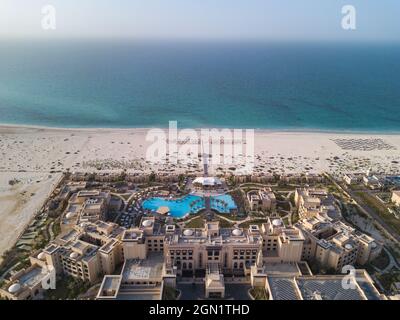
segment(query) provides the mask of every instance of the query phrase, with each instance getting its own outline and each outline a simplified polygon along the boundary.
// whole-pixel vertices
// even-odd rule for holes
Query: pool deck
[[[181,219],[191,214],[195,214],[201,210],[205,209],[204,199],[200,196],[196,194],[190,194],[180,198],[168,198],[156,197],[150,198],[144,201],[142,205],[143,208],[149,210],[156,212],[159,208],[164,207],[169,207],[169,216],[176,218]],[[237,207],[234,201],[230,195],[224,194],[220,194],[216,196],[211,196],[211,208],[221,213],[228,213],[232,210],[237,209]],[[226,205],[221,205],[217,200],[222,200],[220,201]]]

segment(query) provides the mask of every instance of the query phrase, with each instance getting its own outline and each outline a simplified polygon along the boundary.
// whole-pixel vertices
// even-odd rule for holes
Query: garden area
[[[186,221],[185,227],[188,228],[202,228],[204,225],[204,217],[202,216],[198,216],[187,222]]]
[[[386,291],[390,292],[391,291],[391,287],[394,282],[399,282],[400,280],[400,272],[392,270],[384,274],[377,275],[377,277],[379,281],[382,285]]]
[[[45,293],[45,298],[49,300],[66,300],[77,299],[80,295],[85,293],[91,286],[89,282],[82,281],[81,279],[77,279],[70,276],[65,276],[58,280],[57,281],[55,290],[47,290]]]
[[[381,270],[385,269],[388,265],[389,265],[390,261],[389,257],[385,251],[386,250],[382,250],[379,256],[372,261],[371,264],[377,268]]]
[[[244,222],[239,225],[240,228],[249,228],[250,225],[260,225],[267,222],[267,219],[254,219],[256,220],[252,220]]]

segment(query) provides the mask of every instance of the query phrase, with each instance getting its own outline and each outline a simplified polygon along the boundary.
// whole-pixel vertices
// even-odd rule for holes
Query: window
[[[228,255],[226,252],[224,255],[224,267],[227,268],[228,256]]]
[[[202,261],[202,253],[199,253],[199,267],[201,268],[203,264]]]

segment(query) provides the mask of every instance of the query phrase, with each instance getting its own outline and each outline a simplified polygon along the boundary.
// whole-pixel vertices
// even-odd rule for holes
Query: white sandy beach
[[[62,171],[69,169],[71,171],[110,171],[126,169],[133,172],[171,171],[171,166],[151,165],[145,161],[146,148],[150,144],[144,140],[149,129],[60,129],[8,126],[0,126],[0,255],[13,244],[24,227],[44,201]],[[306,172],[319,173],[324,171],[333,172],[361,171],[370,168],[379,172],[400,173],[400,135],[390,134],[367,134],[304,132],[281,132],[257,131],[255,137],[256,168],[255,173],[265,172],[286,173]],[[172,168],[176,172],[196,171],[196,169],[178,165]],[[13,186],[9,185],[11,179],[17,179],[21,182]],[[219,166],[221,171],[227,171],[229,166]]]

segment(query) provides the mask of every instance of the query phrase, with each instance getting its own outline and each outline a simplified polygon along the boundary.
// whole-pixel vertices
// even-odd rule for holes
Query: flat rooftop
[[[120,288],[121,280],[121,276],[113,275],[108,275],[103,278],[103,279],[97,298],[104,299],[110,298],[114,300],[117,296]]]
[[[96,190],[81,190],[83,191],[79,191],[77,195],[79,197],[85,197],[98,196],[100,193],[100,191]]]
[[[25,286],[32,287],[36,285],[38,283],[42,281],[42,279],[48,274],[43,274],[42,272],[42,268],[38,267],[36,267],[24,274],[19,278],[19,283],[20,281],[21,286]]]
[[[304,300],[367,300],[363,293],[355,283],[354,288],[344,288],[342,284],[343,276],[331,276],[333,277],[325,276],[316,276],[312,277],[297,278],[297,283],[302,295]]]
[[[373,284],[372,280],[364,270],[356,270],[356,276],[345,282],[350,286],[343,286],[344,275],[331,275],[297,276],[281,275],[283,276],[268,276],[268,283],[270,290],[272,300],[368,300],[378,300],[382,299],[382,295],[378,291]]]
[[[283,275],[281,274],[286,274],[287,276],[292,275],[296,275],[298,276],[302,274],[297,264],[283,263],[268,263],[264,264],[264,272],[268,274],[269,275],[278,274]]]
[[[142,260],[136,259],[126,260],[122,273],[122,282],[128,282],[143,281],[147,280],[152,281],[161,281],[164,261],[162,254],[150,254],[146,260]]]
[[[268,277],[268,283],[273,300],[300,300],[302,299],[299,293],[297,285],[295,281],[294,277]]]

